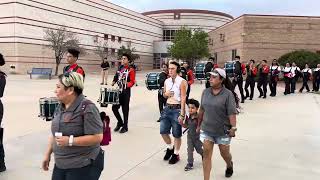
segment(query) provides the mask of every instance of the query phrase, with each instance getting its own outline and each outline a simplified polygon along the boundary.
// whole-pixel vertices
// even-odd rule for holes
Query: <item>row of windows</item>
[[[104,50],[108,55],[109,51],[111,55],[115,55],[116,51],[117,52],[115,48],[104,48]]]
[[[163,30],[163,41],[173,41],[176,33],[178,30]]]
[[[104,40],[108,40],[110,36],[111,41],[114,41],[112,42],[116,41],[116,36],[112,35],[104,34]],[[117,37],[117,41],[120,42],[122,41],[122,37]]]

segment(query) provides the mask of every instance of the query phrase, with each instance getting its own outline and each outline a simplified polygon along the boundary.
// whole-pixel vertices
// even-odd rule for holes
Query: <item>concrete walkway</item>
[[[282,179],[299,180],[315,180],[320,178],[320,95],[309,93],[296,94],[287,96],[283,96],[283,88],[279,88],[278,97],[274,98],[260,99],[256,98],[252,101],[247,101],[242,106],[242,112],[238,117],[238,130],[237,137],[232,140],[232,152],[234,160],[234,180],[278,180]],[[175,165],[169,165],[162,160],[164,154],[165,146],[159,134],[159,125],[156,121],[159,117],[157,102],[157,91],[147,91],[144,84],[145,74],[138,73],[138,87],[133,87],[129,120],[129,132],[123,135],[113,132],[111,145],[104,148],[106,152],[105,161],[105,167],[101,179],[112,180],[187,180],[202,179],[202,169],[201,158],[195,153],[194,171],[184,172],[187,158],[186,151],[186,136],[183,137],[183,143],[181,153],[181,161]],[[39,113],[39,98],[54,96],[56,80],[35,79],[30,80],[27,75],[9,75],[5,92],[5,96],[2,100],[5,107],[5,116],[4,114],[6,161],[8,170],[0,175],[0,180],[23,180],[27,179],[38,180],[50,180],[52,171],[45,172],[40,169],[41,161],[44,154],[50,129],[50,122],[46,122],[37,117]],[[85,85],[85,95],[95,103],[99,94],[99,83],[100,78],[96,75],[87,75]],[[225,164],[219,154],[217,147],[215,147],[214,154],[212,179],[224,179]],[[192,88],[191,97],[199,99],[204,85],[197,82]],[[116,121],[111,111],[111,107],[99,109],[106,111],[111,118],[113,128]]]

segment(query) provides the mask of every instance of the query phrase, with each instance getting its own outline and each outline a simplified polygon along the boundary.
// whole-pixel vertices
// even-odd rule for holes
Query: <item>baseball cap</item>
[[[214,75],[219,74],[221,77],[226,78],[226,73],[224,69],[219,68],[215,68],[213,71],[209,72],[210,75]]]

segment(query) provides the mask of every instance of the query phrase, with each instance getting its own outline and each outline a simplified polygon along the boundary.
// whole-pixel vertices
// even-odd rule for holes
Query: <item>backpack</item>
[[[109,116],[106,115],[104,120],[101,119],[101,116],[102,112],[100,112],[100,116],[99,116],[101,121],[103,122],[103,138],[100,144],[101,146],[105,146],[110,144],[109,143],[111,140],[111,131],[109,126],[110,120]],[[82,118],[84,119],[84,115],[86,107],[91,104],[95,104],[89,100],[85,100],[84,102],[83,100],[81,107],[82,105],[81,110],[82,110],[81,113]]]

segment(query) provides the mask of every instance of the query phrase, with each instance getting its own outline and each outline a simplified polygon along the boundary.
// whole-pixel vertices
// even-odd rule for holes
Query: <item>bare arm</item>
[[[52,154],[53,150],[53,148],[54,138],[51,134],[48,141],[48,145],[45,155],[50,156]]]
[[[198,127],[199,129],[203,120],[204,113],[204,109],[202,108],[199,109],[198,118]]]
[[[236,127],[236,115],[234,114],[232,115],[230,115],[229,118],[230,123],[232,127]]]
[[[74,140],[73,145],[76,146],[91,146],[96,144],[100,144],[100,142],[101,142],[103,138],[103,134],[97,134],[93,135],[88,135],[77,137],[74,138]]]
[[[186,114],[185,111],[186,97],[187,97],[186,93],[187,89],[187,81],[182,81],[181,86],[181,115],[185,115]]]

